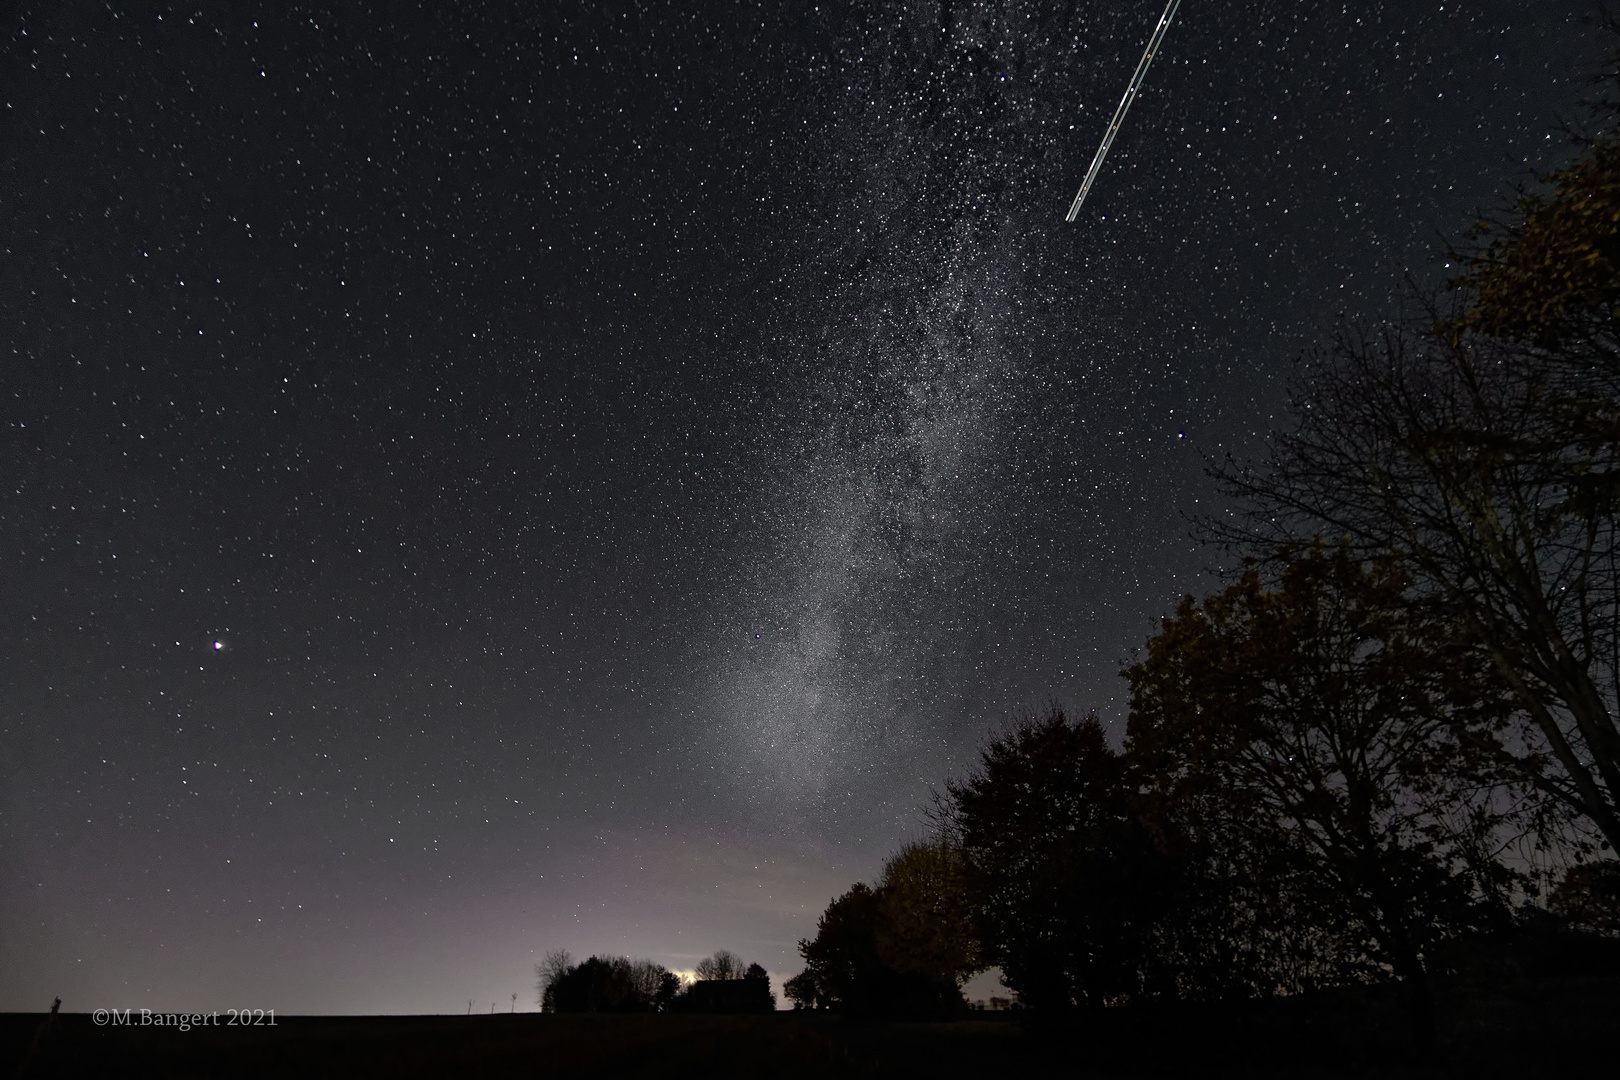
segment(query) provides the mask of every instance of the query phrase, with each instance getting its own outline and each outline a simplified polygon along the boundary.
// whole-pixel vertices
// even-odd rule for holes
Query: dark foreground
[[[279,1017],[276,1028],[157,1028],[97,1026],[89,1015],[0,1014],[0,1077],[386,1077],[839,1077],[1085,1076],[1090,1077],[1514,1077],[1612,1075],[1620,1026],[1620,978],[1521,983],[1508,992],[1455,989],[1438,1001],[1431,1049],[1415,1056],[1410,1041],[1410,1012],[1392,992],[1194,1008],[1116,1009],[1055,1031],[1029,1025],[1013,1014],[939,1024],[862,1023],[824,1014],[788,1013],[748,1016],[526,1014],[464,1017]]]

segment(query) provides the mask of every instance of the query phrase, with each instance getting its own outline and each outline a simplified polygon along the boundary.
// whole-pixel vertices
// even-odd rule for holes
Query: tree
[[[942,840],[908,843],[887,860],[877,895],[882,917],[874,927],[878,955],[895,971],[920,975],[936,984],[960,984],[985,967],[981,962],[966,894],[966,868],[959,848]]]
[[[547,953],[541,962],[536,967],[539,997],[539,1003],[543,1012],[556,1012],[554,987],[572,967],[572,956],[565,950],[555,950]]]
[[[739,957],[727,950],[721,949],[711,956],[699,961],[695,968],[696,978],[703,980],[731,980],[744,978],[746,973],[745,966]]]
[[[1542,177],[1550,193],[1523,192],[1508,222],[1480,221],[1473,236],[1486,241],[1480,249],[1460,257],[1465,269],[1452,284],[1465,292],[1468,303],[1442,327],[1458,335],[1474,332],[1538,344],[1553,350],[1572,346],[1583,351],[1594,350],[1613,358],[1620,308],[1620,140],[1601,136],[1588,141],[1575,161]]]
[[[1427,1009],[1427,959],[1441,940],[1501,922],[1510,877],[1496,858],[1516,806],[1469,765],[1472,751],[1457,738],[1460,730],[1497,731],[1506,720],[1500,694],[1480,654],[1465,647],[1445,646],[1406,597],[1410,580],[1392,558],[1362,562],[1348,547],[1318,544],[1281,553],[1275,587],[1267,587],[1255,568],[1199,606],[1189,596],[1148,645],[1147,658],[1130,668],[1131,714],[1127,746],[1147,806],[1197,809],[1175,815],[1181,828],[1211,847],[1242,855],[1259,885],[1286,899],[1287,919],[1318,929],[1318,943],[1335,947],[1316,973],[1328,981],[1354,981],[1386,968],[1409,984],[1421,1025]]]
[[[1325,944],[1319,931],[1293,920],[1280,885],[1254,857],[1203,826],[1197,798],[1183,797],[1170,804],[1152,794],[1133,755],[1112,750],[1094,716],[1074,723],[1055,707],[1046,717],[1030,717],[989,744],[974,775],[949,785],[939,810],[940,824],[962,851],[969,907],[978,932],[981,963],[997,964],[1023,1004],[1045,1014],[1152,999],[1209,999],[1270,993],[1307,984]]]
[[[821,1000],[813,973],[808,969],[798,975],[786,980],[783,986],[784,996],[794,1003],[795,1010],[805,1010],[831,1007],[833,1002]]]
[[[982,963],[1001,966],[1004,980],[1028,1006],[1047,1011],[1101,1005],[1146,993],[1144,959],[1151,951],[1150,938],[1172,890],[1167,875],[1174,872],[1131,812],[1127,761],[1110,747],[1095,716],[1073,723],[1056,707],[1046,717],[1028,719],[992,743],[983,752],[979,770],[967,780],[947,784],[941,822],[960,849]]]
[[[1511,729],[1473,731],[1469,738],[1578,825],[1599,832],[1603,848],[1620,844],[1620,697],[1620,536],[1614,511],[1620,490],[1620,371],[1527,344],[1470,333],[1455,335],[1390,328],[1376,335],[1342,334],[1296,397],[1294,429],[1274,437],[1265,466],[1252,470],[1229,466],[1216,472],[1250,508],[1245,518],[1214,526],[1215,533],[1253,553],[1318,534],[1344,540],[1363,558],[1392,557],[1413,576],[1412,600],[1444,612],[1432,625],[1471,644],[1486,656],[1522,714]]]
[[[1551,895],[1548,906],[1576,930],[1614,937],[1620,936],[1620,864],[1613,860],[1584,863],[1570,868]]]
[[[1620,140],[1601,134],[1585,141],[1575,160],[1541,178],[1551,191],[1522,193],[1508,222],[1481,221],[1474,234],[1488,242],[1462,259],[1465,271],[1451,283],[1463,297],[1458,315],[1437,326],[1456,349],[1466,349],[1471,335],[1509,344],[1505,354],[1533,420],[1507,449],[1535,459],[1533,490],[1545,488],[1542,500],[1518,499],[1526,510],[1542,512],[1541,532],[1550,537],[1539,552],[1507,546],[1503,552],[1518,559],[1518,605],[1533,632],[1524,635],[1510,622],[1499,650],[1504,665],[1518,659],[1526,671],[1521,693],[1557,764],[1526,761],[1539,786],[1599,827],[1611,847],[1620,847],[1615,829],[1620,786],[1620,739],[1615,726],[1620,660],[1616,631],[1615,509],[1620,480],[1615,451],[1620,442]],[[1545,592],[1574,593],[1564,605],[1533,590],[1538,583]],[[1556,571],[1533,579],[1545,567]]]
[[[859,883],[832,902],[819,920],[817,937],[799,944],[808,968],[785,985],[784,992],[801,1008],[835,1008],[856,1015],[933,1019],[957,1015],[965,1006],[960,986],[981,967],[972,933],[960,856],[945,843],[909,844],[888,861],[877,889]]]
[[[681,978],[663,966],[649,960],[637,960],[632,962],[632,978],[637,994],[642,1000],[649,1001],[653,1011],[669,1011],[683,988]]]
[[[801,977],[813,981],[813,999],[822,1006],[858,1016],[881,1016],[904,1010],[903,998],[908,1004],[915,988],[902,986],[902,976],[883,962],[877,951],[875,924],[881,919],[873,889],[859,882],[846,893],[832,900],[818,921],[816,938],[799,942],[799,950],[808,967]]]
[[[1231,490],[1248,500],[1251,512],[1242,525],[1214,529],[1228,540],[1264,546],[1321,532],[1346,539],[1365,555],[1394,554],[1416,577],[1414,595],[1446,605],[1456,626],[1488,656],[1525,716],[1519,730],[1481,738],[1531,786],[1612,848],[1620,845],[1620,544],[1615,512],[1620,492],[1620,140],[1604,135],[1585,141],[1575,160],[1545,177],[1549,191],[1523,193],[1505,223],[1482,222],[1474,234],[1485,244],[1462,259],[1455,311],[1424,328],[1341,335],[1295,398],[1296,428],[1274,439],[1265,468],[1216,470]]]
[[[562,954],[564,966],[560,975],[556,974],[551,954],[548,958],[550,978],[542,994],[542,1006],[546,1011],[569,1012],[651,1012],[669,1009],[680,989],[680,979],[660,965],[648,960],[634,960],[624,957],[592,957],[578,965],[566,965],[566,954]]]

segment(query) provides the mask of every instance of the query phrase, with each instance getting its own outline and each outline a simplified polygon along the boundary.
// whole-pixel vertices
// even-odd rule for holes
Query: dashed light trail
[[[1139,91],[1151,62],[1160,46],[1181,0],[1169,0],[1156,26],[1128,87],[1110,123],[1083,182],[1067,214],[1066,221],[1075,221],[1127,113]]]

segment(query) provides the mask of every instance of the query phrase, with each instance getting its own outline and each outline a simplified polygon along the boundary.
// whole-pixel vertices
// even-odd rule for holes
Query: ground
[[[137,1026],[98,1026],[91,1015],[0,1014],[0,1069],[20,1077],[368,1077],[762,1077],[863,1077],[1082,1076],[1102,1079],[1158,1076],[1379,1077],[1534,1077],[1608,1073],[1620,1024],[1620,978],[1520,981],[1507,989],[1452,984],[1437,995],[1435,1035],[1427,1051],[1413,1052],[1409,1011],[1397,992],[1213,1006],[1113,1009],[1049,1029],[1013,1013],[935,1024],[865,1023],[822,1013],[719,1016],[516,1015],[395,1017],[278,1017],[276,1027],[175,1029]]]

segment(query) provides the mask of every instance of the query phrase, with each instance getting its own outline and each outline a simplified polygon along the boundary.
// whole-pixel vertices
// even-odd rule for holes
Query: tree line
[[[1530,932],[1583,936],[1585,954],[1613,958],[1620,931],[1620,530],[1620,138],[1576,138],[1573,159],[1470,233],[1447,291],[1423,302],[1418,320],[1370,328],[1349,326],[1305,361],[1292,391],[1292,426],[1272,437],[1258,462],[1210,462],[1236,511],[1198,526],[1233,557],[1224,587],[1203,599],[1185,598],[1128,668],[1130,714],[1122,747],[1112,747],[1095,717],[1031,716],[990,741],[971,776],[944,784],[933,811],[934,835],[895,854],[874,886],[858,885],[833,901],[800,951],[807,969],[784,987],[796,1006],[890,1016],[944,1016],[961,1009],[964,980],[994,965],[1025,1006],[1048,1013],[1141,1001],[1247,998],[1398,982],[1421,1029],[1433,978],[1466,964],[1482,943]]]
[[[577,964],[566,950],[552,951],[536,967],[540,1005],[543,1012],[653,1013],[658,1012],[771,1012],[777,1007],[766,970],[757,963],[745,965],[734,953],[723,949],[697,963],[692,980],[685,980],[664,966],[647,959],[594,955]]]

